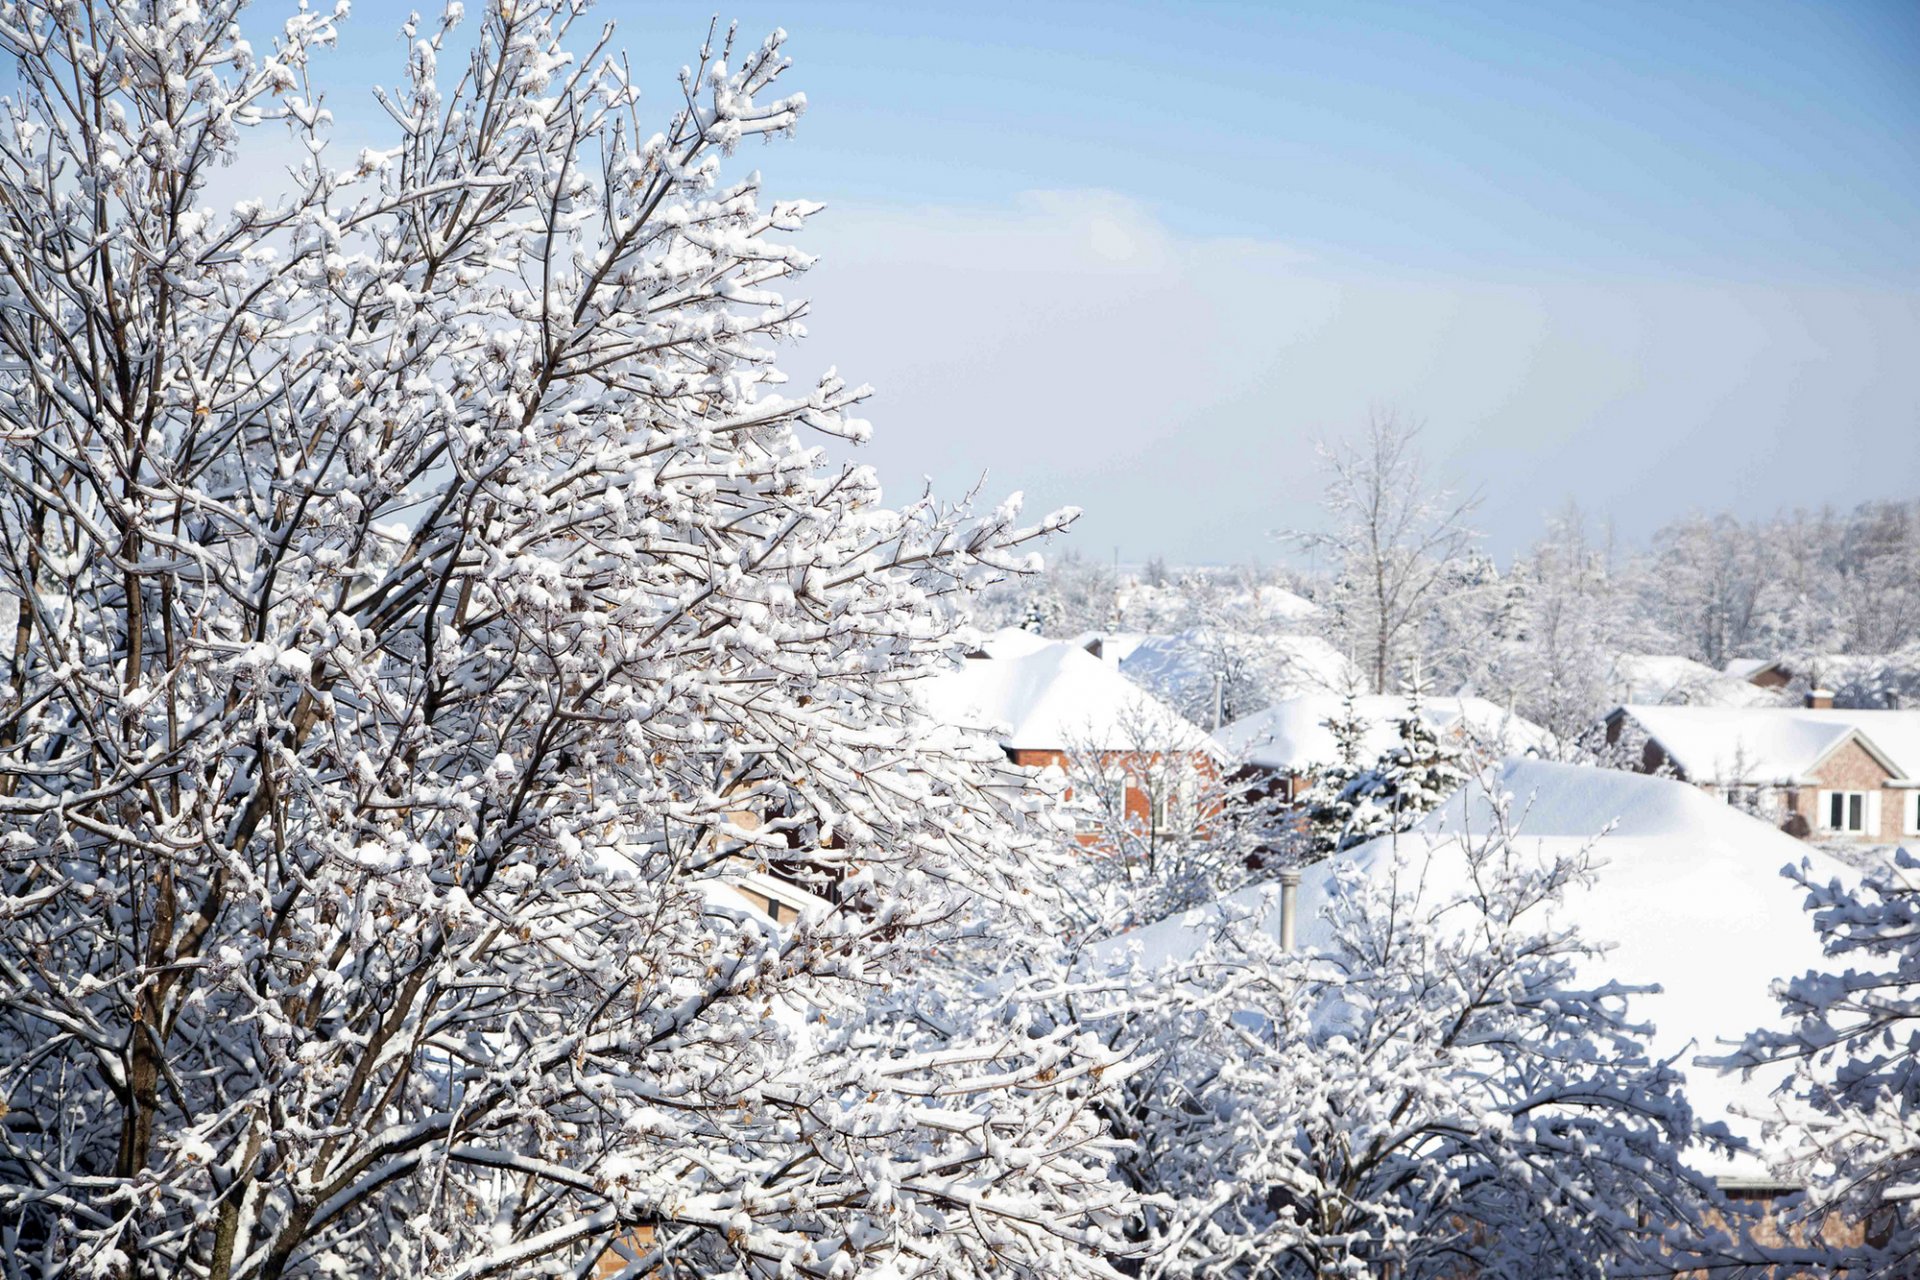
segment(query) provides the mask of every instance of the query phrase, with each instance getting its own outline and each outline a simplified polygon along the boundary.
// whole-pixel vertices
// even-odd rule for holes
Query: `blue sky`
[[[1354,430],[1375,407],[1423,420],[1437,470],[1486,494],[1482,521],[1501,554],[1529,542],[1545,513],[1572,497],[1634,538],[1688,509],[1770,511],[1920,491],[1920,4],[972,4],[803,3],[724,10],[750,39],[783,25],[810,110],[796,138],[742,152],[775,192],[829,203],[801,244],[823,256],[801,288],[816,300],[812,337],[787,362],[797,377],[829,364],[876,386],[872,459],[895,488],[963,489],[984,470],[989,495],[1022,488],[1034,505],[1087,508],[1076,542],[1091,554],[1210,561],[1275,557],[1272,531],[1313,521],[1313,442]],[[600,4],[662,111],[713,10],[687,4],[616,0]],[[403,7],[360,3],[333,71],[342,128],[359,128],[366,84],[393,79]]]

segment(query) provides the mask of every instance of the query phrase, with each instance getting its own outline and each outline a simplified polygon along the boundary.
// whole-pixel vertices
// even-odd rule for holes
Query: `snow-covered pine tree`
[[[243,37],[237,0],[0,1],[0,47],[15,63],[0,129],[0,594],[9,604],[0,683],[0,1269],[11,1275],[247,1277],[580,1275],[616,1241],[630,1247],[629,1276],[1107,1275],[1108,1155],[1088,1103],[1111,1056],[1068,1028],[1041,1038],[964,1000],[937,1030],[911,1012],[908,978],[989,911],[1003,948],[1047,898],[988,774],[992,747],[918,722],[912,684],[948,654],[969,585],[1025,563],[1012,507],[975,520],[926,500],[889,510],[868,467],[830,465],[819,439],[864,439],[859,389],[832,375],[789,392],[772,348],[800,333],[804,306],[776,289],[810,260],[783,241],[816,207],[720,180],[724,153],[794,126],[804,101],[774,93],[783,42],[710,44],[682,75],[682,105],[653,133],[604,31],[578,38],[574,0],[502,0],[405,30],[409,52],[385,138],[341,168],[330,161],[322,53],[342,13],[297,12],[272,39]],[[818,892],[819,908],[777,926],[726,887],[764,866]],[[292,141],[289,188],[226,209],[208,195],[217,169],[267,175]]]
[[[1369,723],[1359,712],[1355,688],[1350,682],[1343,691],[1340,711],[1325,723],[1335,742],[1337,757],[1320,771],[1300,800],[1303,823],[1300,861],[1313,863],[1382,832],[1384,815],[1362,790],[1372,770],[1361,759]]]
[[[1458,790],[1469,778],[1467,746],[1443,738],[1425,715],[1426,688],[1417,673],[1406,685],[1406,713],[1396,719],[1397,743],[1383,754],[1360,788],[1366,798],[1386,814],[1385,830],[1404,831]]]

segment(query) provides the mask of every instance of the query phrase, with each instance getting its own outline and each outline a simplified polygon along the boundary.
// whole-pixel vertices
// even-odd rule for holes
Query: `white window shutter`
[[[1866,793],[1866,798],[1863,834],[1870,838],[1878,838],[1881,830],[1881,809],[1882,791],[1877,788]]]
[[[1920,835],[1920,788],[1903,794],[1903,806],[1905,814],[1904,832],[1910,835]]]
[[[1832,818],[1832,797],[1833,793],[1827,790],[1818,790],[1816,794],[1815,815],[1815,825],[1817,829],[1828,830],[1833,829]]]

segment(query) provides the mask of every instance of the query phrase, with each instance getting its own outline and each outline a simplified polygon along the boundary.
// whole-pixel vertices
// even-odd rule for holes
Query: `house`
[[[1852,877],[1840,861],[1679,782],[1618,771],[1524,759],[1507,762],[1492,789],[1512,797],[1508,820],[1516,848],[1550,857],[1593,848],[1593,878],[1570,888],[1559,909],[1586,937],[1608,948],[1580,978],[1658,987],[1632,997],[1631,1015],[1656,1027],[1653,1049],[1684,1073],[1689,1100],[1702,1120],[1722,1121],[1754,1145],[1749,1152],[1696,1151],[1691,1161],[1731,1194],[1762,1200],[1790,1190],[1773,1178],[1767,1158],[1771,1149],[1759,1118],[1773,1110],[1772,1092],[1789,1070],[1783,1065],[1742,1076],[1702,1062],[1751,1029],[1776,1023],[1780,1013],[1770,983],[1830,964],[1801,905],[1805,894],[1778,872],[1781,865],[1808,860],[1817,879]],[[1326,941],[1323,911],[1344,866],[1383,879],[1410,860],[1441,891],[1464,874],[1463,850],[1494,824],[1488,792],[1473,782],[1406,832],[1372,841],[1303,869],[1295,891],[1282,882],[1251,887],[1212,904],[1124,934],[1091,950],[1090,965],[1137,958],[1156,966],[1189,957],[1227,920],[1242,919],[1279,940],[1291,916],[1296,944],[1310,949]]]
[[[1818,698],[1802,708],[1743,708],[1623,705],[1605,718],[1605,741],[1623,752],[1630,768],[1642,773],[1667,772],[1764,817],[1794,835],[1890,844],[1920,833],[1920,711],[1838,710]]]
[[[1809,696],[1824,689],[1835,707],[1865,709],[1900,709],[1920,706],[1920,646],[1911,646],[1899,652],[1882,654],[1802,654],[1768,659],[1746,658],[1729,660],[1724,672],[1784,699]]]
[[[1723,670],[1726,675],[1742,680],[1762,689],[1783,689],[1790,683],[1793,677],[1783,660],[1758,658],[1734,658],[1724,664]]]
[[[1328,722],[1343,714],[1344,699],[1330,693],[1293,696],[1224,727],[1215,734],[1215,741],[1228,758],[1244,769],[1261,771],[1273,777],[1272,787],[1281,799],[1293,800],[1305,791],[1323,768],[1338,761],[1339,750]],[[1465,696],[1422,699],[1421,716],[1439,737],[1477,748],[1489,758],[1542,753],[1550,743],[1550,735],[1542,728],[1484,698]],[[1398,723],[1409,714],[1410,700],[1399,696],[1365,695],[1353,698],[1354,710],[1368,726],[1359,751],[1361,762],[1370,763],[1398,743]]]
[[[1738,677],[1678,654],[1621,653],[1614,656],[1607,675],[1607,698],[1615,704],[1657,704],[1723,706],[1757,706],[1778,705],[1779,699],[1774,686]]]
[[[1099,841],[1099,815],[1124,814],[1129,824],[1154,835],[1187,832],[1198,816],[1194,806],[1206,783],[1218,776],[1222,752],[1203,731],[1077,642],[1011,638],[1002,631],[979,646],[959,666],[921,682],[920,704],[938,722],[980,729],[997,741],[1013,764],[1035,772],[1058,769],[1071,802],[1074,783],[1099,785],[1105,792],[1095,805],[1082,796],[1082,839],[1089,844]]]

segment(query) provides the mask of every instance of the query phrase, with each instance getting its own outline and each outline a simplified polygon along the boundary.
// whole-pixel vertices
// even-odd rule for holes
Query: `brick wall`
[[[1138,777],[1148,777],[1163,768],[1163,756],[1157,752],[1104,752],[1098,757],[1101,772],[1127,771]],[[1057,766],[1071,777],[1074,771],[1066,752],[1058,749],[1008,749],[1008,756],[1014,765],[1038,769]],[[1138,786],[1130,786],[1126,798],[1126,815],[1129,821],[1144,823],[1150,821],[1150,798],[1147,791]],[[1215,780],[1218,766],[1205,752],[1180,753],[1184,761],[1205,785]],[[1095,839],[1093,835],[1082,836],[1083,841]]]
[[[1820,792],[1834,790],[1880,793],[1879,829],[1867,831],[1857,838],[1877,843],[1897,843],[1902,837],[1903,805],[1912,803],[1911,792],[1885,786],[1890,776],[1887,770],[1856,741],[1849,740],[1833,753],[1813,774],[1818,786],[1801,788],[1794,796],[1796,810],[1807,820],[1817,837],[1823,834],[1822,816],[1818,811]]]

